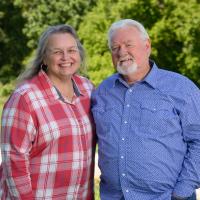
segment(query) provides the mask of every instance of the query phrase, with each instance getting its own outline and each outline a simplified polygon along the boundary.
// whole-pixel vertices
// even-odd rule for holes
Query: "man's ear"
[[[151,43],[150,39],[146,39],[146,44],[145,44],[148,55],[149,57],[151,53]]]

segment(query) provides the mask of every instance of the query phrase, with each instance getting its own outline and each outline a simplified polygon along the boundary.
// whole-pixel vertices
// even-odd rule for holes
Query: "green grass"
[[[3,106],[7,99],[6,97],[0,97],[0,117],[2,113]]]
[[[95,193],[95,200],[100,200],[99,189],[99,180],[97,179],[95,179],[95,189],[94,187]]]
[[[0,116],[1,118],[3,106],[11,93],[13,91],[14,85],[13,83],[8,83],[10,84],[2,85],[0,82]]]

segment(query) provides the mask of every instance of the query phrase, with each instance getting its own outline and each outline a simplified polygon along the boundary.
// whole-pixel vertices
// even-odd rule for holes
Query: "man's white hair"
[[[131,27],[131,26],[136,28],[140,31],[141,35],[142,38],[145,39],[149,39],[149,36],[143,25],[139,22],[135,20],[129,19],[123,19],[113,23],[110,27],[109,31],[108,32],[108,46],[110,50],[111,48],[111,42],[113,35],[115,32],[117,30],[121,28],[129,26]]]

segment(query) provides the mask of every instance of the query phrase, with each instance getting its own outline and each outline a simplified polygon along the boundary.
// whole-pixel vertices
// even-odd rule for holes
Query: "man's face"
[[[150,41],[147,39],[142,38],[141,34],[137,28],[129,26],[125,26],[127,27],[120,28],[115,31],[111,39],[111,47],[112,57],[113,63],[118,72],[123,75],[128,75],[143,71],[145,74],[149,69],[149,57],[151,49]]]

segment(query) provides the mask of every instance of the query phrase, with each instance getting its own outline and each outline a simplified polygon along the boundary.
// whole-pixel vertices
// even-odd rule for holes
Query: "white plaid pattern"
[[[42,70],[38,75],[31,80],[26,82],[17,88],[9,100],[5,105],[2,116],[2,138],[3,176],[1,180],[0,188],[5,188],[5,190],[0,190],[1,200],[5,200],[14,198],[21,199],[36,199],[55,200],[72,199],[93,200],[93,166],[91,162],[92,158],[93,138],[93,132],[90,111],[90,97],[93,87],[91,83],[86,79],[77,75],[73,76],[73,80],[81,94],[75,98],[73,103],[69,103],[61,101],[58,94],[45,73]]]

